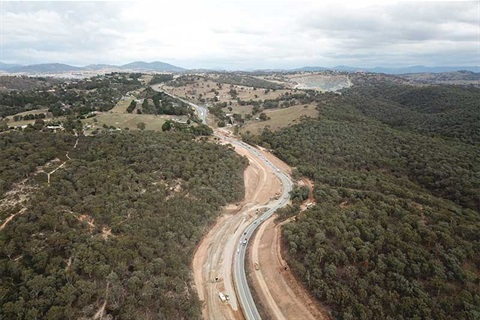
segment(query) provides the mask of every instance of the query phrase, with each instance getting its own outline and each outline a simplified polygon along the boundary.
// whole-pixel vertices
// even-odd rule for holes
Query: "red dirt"
[[[279,181],[266,165],[253,156],[245,149],[236,146],[236,152],[249,158],[250,164],[244,173],[244,181],[246,190],[244,201],[237,206],[230,206],[224,209],[224,213],[216,222],[198,246],[192,264],[195,284],[200,300],[204,302],[202,313],[204,319],[243,319],[234,289],[232,277],[232,267],[233,259],[241,234],[240,230],[256,218],[257,209],[261,209],[281,189]],[[218,296],[219,291],[230,295],[230,301],[222,302]]]
[[[260,298],[260,302],[265,308],[268,315],[275,319],[299,319],[324,320],[329,319],[319,304],[311,297],[309,293],[296,278],[291,271],[281,254],[281,228],[287,221],[278,225],[274,221],[276,217],[275,215],[265,221],[257,232],[253,241],[253,245],[249,253],[249,261],[248,265],[249,271],[252,276],[254,288]],[[254,267],[258,263],[258,270]]]

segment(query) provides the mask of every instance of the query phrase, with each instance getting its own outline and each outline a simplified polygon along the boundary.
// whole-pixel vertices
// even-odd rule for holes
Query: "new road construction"
[[[212,228],[199,245],[192,264],[195,282],[200,300],[204,301],[203,318],[208,319],[261,319],[256,303],[248,286],[246,268],[247,247],[257,228],[266,220],[274,214],[276,210],[286,205],[289,201],[293,184],[284,166],[277,165],[281,161],[276,160],[265,151],[247,144],[232,137],[228,130],[215,130],[214,136],[224,143],[231,144],[239,154],[246,156],[250,160],[250,165],[245,174],[246,194],[244,202],[235,206],[231,206]],[[196,110],[198,117],[206,124],[208,113],[207,108],[185,100],[171,94],[166,93],[187,103]],[[164,90],[160,87],[156,86],[154,90]]]
[[[234,264],[233,277],[239,301],[246,319],[261,319],[247,282],[245,268],[246,248],[251,237],[260,224],[267,219],[278,209],[286,205],[290,199],[290,194],[293,184],[289,177],[267,159],[256,149],[245,143],[232,138],[223,136],[222,138],[233,145],[241,147],[248,150],[267,165],[281,182],[282,188],[282,193],[277,200],[271,201],[268,205],[270,208],[264,213],[247,226],[244,230],[241,240],[239,241],[237,253],[234,258]]]

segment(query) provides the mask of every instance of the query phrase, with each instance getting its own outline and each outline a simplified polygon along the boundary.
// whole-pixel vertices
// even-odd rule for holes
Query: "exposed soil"
[[[277,215],[273,215],[262,224],[255,235],[252,246],[248,253],[248,262],[247,266],[252,279],[253,285],[261,304],[266,306],[265,310],[272,319],[302,319],[323,320],[329,318],[322,310],[321,306],[312,298],[308,292],[294,276],[285,260],[283,260],[281,253],[281,226],[291,220],[278,224],[274,222]]]
[[[109,283],[107,282],[106,292],[105,295],[105,299],[103,303],[95,314],[92,319],[102,319],[104,315],[106,305],[107,305],[109,289]]]
[[[5,197],[2,199],[0,199],[0,210],[5,211],[12,208],[16,206],[23,206],[25,202],[29,199],[31,192],[35,189],[28,183],[30,178],[35,176],[40,173],[44,173],[47,174],[47,182],[50,186],[50,176],[56,171],[64,166],[68,160],[63,162],[50,172],[45,172],[45,169],[61,161],[58,159],[53,159],[42,166],[38,166],[35,171],[30,177],[23,180],[17,183],[13,184],[12,189],[5,193]],[[1,221],[0,227],[0,231],[4,229],[6,226],[14,217],[23,213],[27,210],[24,206],[23,208],[7,217],[3,222]],[[79,140],[78,137],[72,149],[76,149]],[[67,150],[66,157],[70,160],[69,153]]]
[[[309,194],[307,200],[303,202],[300,206],[301,210],[303,211],[307,209],[311,206],[316,204],[316,203],[313,192],[314,188],[314,184],[310,179],[306,178],[302,178],[298,183],[299,186],[307,186],[309,189]]]
[[[106,240],[110,237],[114,237],[114,236],[111,231],[111,228],[107,227],[108,226],[103,226],[102,231],[102,237],[105,241]]]
[[[95,226],[95,219],[90,216],[86,214],[82,214],[84,215],[80,215],[77,219],[81,222],[86,222],[89,228],[89,231],[92,232],[94,230]]]
[[[7,217],[4,221],[0,221],[0,231],[4,229],[6,226],[15,216],[23,214],[26,210],[26,208],[21,206],[28,200],[33,188],[27,183],[29,179],[25,179],[20,182],[13,184],[11,190],[5,193],[5,197],[0,200],[0,210],[5,211],[10,210],[16,207],[21,207],[18,211],[14,213]]]
[[[202,313],[204,319],[244,319],[235,295],[232,277],[232,262],[241,236],[240,231],[256,217],[258,212],[262,210],[264,205],[281,190],[280,182],[265,164],[255,158],[245,149],[236,147],[236,152],[249,158],[250,164],[244,173],[244,178],[246,193],[244,201],[235,206],[225,208],[224,213],[216,222],[198,246],[193,260],[192,267],[194,274],[194,280],[200,300],[204,302]],[[230,295],[230,301],[222,302],[218,295],[219,291]]]

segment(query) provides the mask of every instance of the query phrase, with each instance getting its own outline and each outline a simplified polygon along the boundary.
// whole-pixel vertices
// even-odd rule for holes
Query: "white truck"
[[[220,299],[221,299],[222,302],[225,302],[227,300],[225,296],[222,292],[219,292],[218,294]]]

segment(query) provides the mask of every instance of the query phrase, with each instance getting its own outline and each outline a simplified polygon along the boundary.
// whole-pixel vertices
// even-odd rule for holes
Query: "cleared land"
[[[17,116],[23,116],[31,114],[33,115],[38,114],[44,114],[48,112],[48,108],[41,108],[43,109],[39,109],[27,111],[15,114],[15,115],[5,117],[8,119],[8,125],[12,127],[16,127],[25,125],[32,124],[36,121],[34,120],[28,120],[14,121],[14,117]],[[46,121],[52,120],[51,118],[49,119],[43,119]],[[60,118],[63,119],[63,118],[64,117]]]
[[[264,121],[254,120],[246,122],[245,126],[240,130],[243,132],[249,131],[255,134],[259,133],[267,126],[269,126],[271,130],[277,130],[283,127],[299,122],[301,117],[318,117],[318,112],[314,105],[307,105],[307,107],[303,106],[297,106],[281,109],[271,109],[263,111],[271,119]]]
[[[180,97],[189,99],[198,100],[201,98],[210,99],[217,97],[218,102],[232,102],[232,105],[238,105],[236,99],[233,99],[229,92],[233,89],[237,92],[237,97],[243,100],[253,100],[255,101],[269,99],[275,99],[281,96],[287,92],[292,94],[294,90],[269,90],[261,88],[256,88],[239,85],[234,85],[223,83],[219,87],[217,82],[211,80],[204,77],[196,77],[193,82],[180,87],[165,86],[165,89],[169,92]],[[215,90],[218,94],[214,92]]]
[[[281,189],[279,181],[266,165],[251,155],[249,151],[242,148],[235,148],[236,151],[250,160],[250,165],[246,170],[244,174],[246,193],[245,200],[241,203],[228,206],[197,248],[192,264],[195,284],[200,300],[204,302],[203,319],[243,319],[238,301],[233,293],[233,284],[231,276],[231,258],[238,246],[238,241],[241,236],[238,232],[244,226],[251,222],[263,208]],[[319,306],[308,294],[303,287],[289,271],[279,272],[286,264],[281,255],[280,245],[281,239],[281,225],[275,225],[272,217],[263,224],[254,239],[252,251],[256,252],[256,256],[247,263],[250,272],[255,276],[259,276],[254,283],[255,289],[263,293],[261,303],[275,319],[328,319],[323,315]],[[290,173],[292,168],[262,148],[258,148],[259,152],[275,165],[285,172]],[[230,294],[230,301],[222,302],[218,296],[219,292]],[[259,262],[262,267],[261,273],[257,273],[253,261]]]
[[[303,74],[291,76],[289,78],[290,83],[294,85],[294,88],[303,89],[312,89],[324,91],[335,91],[352,86],[351,82],[347,75],[325,74],[312,73],[310,74]]]
[[[172,94],[193,101],[204,101],[209,107],[213,104],[226,102],[227,106],[222,110],[227,114],[238,114],[243,116],[252,115],[253,105],[240,105],[237,98],[243,101],[257,101],[272,100],[282,98],[285,94],[292,95],[302,91],[293,88],[296,84],[286,76],[282,78],[284,82],[276,81],[278,83],[292,87],[292,89],[276,89],[278,90],[249,87],[216,82],[210,78],[203,76],[191,75],[189,79],[181,86],[164,86],[164,89]],[[252,116],[251,120],[246,120],[244,125],[239,131],[244,132],[249,131],[253,133],[258,133],[262,131],[264,127],[269,126],[271,130],[277,130],[281,128],[298,122],[301,117],[318,117],[318,112],[315,105],[310,104],[306,105],[302,104],[286,108],[262,109]],[[261,112],[265,112],[270,119],[266,121],[255,120]],[[236,92],[235,99],[231,93],[231,89]],[[218,120],[213,119],[213,128]],[[326,77],[323,75],[313,75],[316,77]],[[216,98],[218,102],[212,102]]]
[[[328,71],[322,72],[302,72],[291,74],[277,74],[256,77],[262,79],[282,85],[288,88],[297,89],[310,89],[322,91],[336,91],[343,88],[347,88],[353,85],[347,74],[341,74]]]
[[[148,114],[127,113],[126,109],[133,99],[132,97],[121,99],[113,109],[107,112],[97,114],[97,116],[83,120],[84,125],[88,124],[92,126],[87,132],[94,130],[97,127],[101,127],[104,125],[117,127],[121,129],[127,128],[131,130],[138,130],[137,125],[142,122],[146,124],[146,129],[148,130],[161,131],[161,128],[167,119],[176,119],[187,120],[187,116],[154,115]]]
[[[236,206],[227,207],[224,213],[204,238],[197,249],[193,261],[193,268],[195,284],[201,301],[205,301],[203,312],[204,319],[242,319],[240,308],[233,292],[233,282],[231,276],[232,258],[238,245],[238,240],[241,235],[238,230],[244,230],[240,227],[246,225],[256,218],[257,212],[279,192],[281,188],[279,181],[263,162],[259,161],[246,150],[242,148],[235,148],[238,153],[246,156],[250,161],[250,165],[246,170],[244,174],[246,193],[245,200]],[[223,303],[218,296],[219,292],[227,293],[231,297],[230,301]]]
[[[266,307],[265,310],[269,317],[273,319],[283,319],[322,320],[329,319],[322,311],[319,305],[309,294],[303,286],[299,283],[290,270],[289,266],[282,257],[282,233],[281,228],[284,223],[275,223],[276,214],[268,219],[261,225],[254,238],[252,246],[249,251],[248,255],[249,261],[248,266],[253,284],[262,305]]]
[[[263,306],[268,316],[274,319],[313,319],[324,320],[328,318],[322,310],[321,306],[312,298],[304,287],[296,278],[293,274],[282,256],[282,226],[291,220],[280,223],[275,222],[276,215],[273,215],[262,224],[256,232],[252,243],[248,253],[248,262],[246,265],[251,276],[253,288],[260,299],[259,303]],[[291,167],[264,149],[260,147],[261,154],[284,172],[291,174]],[[305,180],[300,182],[309,186],[312,198],[313,184],[309,180]],[[311,202],[310,198],[301,206],[305,208],[305,203]]]

